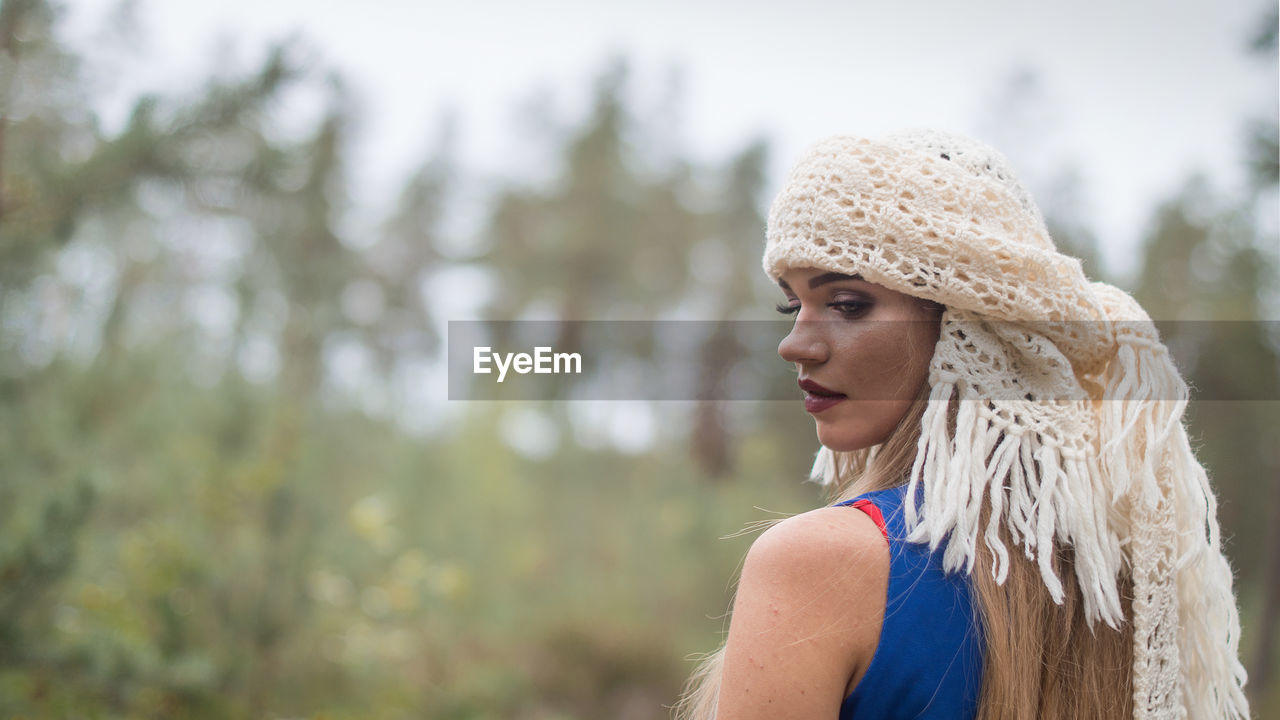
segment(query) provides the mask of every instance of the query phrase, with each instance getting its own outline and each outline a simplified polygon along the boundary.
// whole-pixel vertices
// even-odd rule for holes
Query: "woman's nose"
[[[778,353],[783,360],[795,363],[807,362],[811,363],[827,361],[829,353],[829,347],[823,335],[822,328],[823,323],[819,321],[803,321],[797,320],[788,334],[780,343],[778,347]]]

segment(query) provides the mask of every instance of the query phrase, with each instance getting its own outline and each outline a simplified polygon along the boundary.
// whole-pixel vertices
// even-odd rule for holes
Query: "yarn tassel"
[[[1020,467],[1015,470],[1015,462],[1020,456],[1022,433],[1013,433],[1009,432],[1001,436],[988,464],[986,472],[989,477],[997,479],[989,484],[990,513],[984,535],[984,541],[993,554],[992,572],[998,584],[1003,584],[1007,577],[1009,562],[1008,552],[998,534],[1004,512],[1004,502],[1007,489],[999,478],[1009,478],[1009,490],[1018,483],[1018,478],[1026,478]],[[1018,533],[1014,520],[1015,516],[1011,511],[1009,525],[1014,542],[1018,542]]]
[[[1050,445],[1042,445],[1034,455],[1041,473],[1041,482],[1035,514],[1036,561],[1039,567],[1042,579],[1056,604],[1062,604],[1064,595],[1062,585],[1052,566],[1055,523],[1061,505],[1059,486],[1060,467],[1057,449]]]
[[[926,497],[926,505],[941,500],[927,496],[943,491],[945,483],[944,473],[950,458],[948,423],[950,400],[956,389],[952,383],[940,382],[932,386],[926,409],[922,418],[922,431],[917,447],[917,455],[913,465],[906,495],[904,510],[908,539],[914,542],[924,542],[929,540],[929,530],[919,525],[920,519],[917,498],[923,493]]]
[[[1095,458],[1076,456],[1065,459],[1064,470],[1066,482],[1062,486],[1064,498],[1061,508],[1075,508],[1060,518],[1061,526],[1069,529],[1075,554],[1075,570],[1083,596],[1085,617],[1090,627],[1099,619],[1117,630],[1124,621],[1117,580],[1123,568],[1124,559],[1118,538],[1107,524],[1109,496],[1100,480],[1098,464]],[[1082,507],[1090,508],[1088,512],[1079,512]]]
[[[1018,444],[1019,459],[1011,465],[1009,479],[1011,505],[1009,527],[1015,543],[1022,537],[1024,553],[1029,560],[1034,558],[1034,533],[1031,522],[1031,518],[1034,502],[1033,498],[1038,497],[1039,487],[1038,476],[1035,472],[1035,462],[1034,457],[1036,436],[1032,435],[1024,435],[1025,440]]]
[[[949,571],[964,568],[966,573],[971,572],[976,542],[976,519],[986,480],[981,464],[987,453],[981,442],[984,428],[977,409],[982,401],[963,388],[960,396],[950,465],[946,470],[945,503],[931,519],[930,549],[935,550],[951,531],[943,557],[943,567]]]
[[[825,446],[821,446],[817,452],[810,472],[809,479],[823,487],[832,487],[836,481],[838,476],[837,462],[834,452]]]

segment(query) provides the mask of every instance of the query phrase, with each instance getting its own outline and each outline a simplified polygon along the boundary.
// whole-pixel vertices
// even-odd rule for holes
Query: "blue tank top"
[[[890,547],[890,564],[885,611],[879,641],[871,662],[852,694],[842,703],[839,720],[935,719],[971,720],[976,714],[983,662],[983,643],[978,616],[972,602],[968,577],[961,573],[945,574],[942,568],[942,548],[931,554],[926,545],[907,542],[903,509],[906,486],[868,493],[841,504],[860,508],[880,524]]]

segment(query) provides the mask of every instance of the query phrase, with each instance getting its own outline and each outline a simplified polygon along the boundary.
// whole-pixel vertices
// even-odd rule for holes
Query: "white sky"
[[[1005,150],[1033,190],[1066,161],[1077,165],[1085,183],[1084,205],[1112,270],[1130,270],[1137,241],[1154,203],[1178,187],[1193,168],[1206,169],[1224,191],[1239,186],[1243,120],[1276,111],[1277,68],[1243,51],[1267,5],[1259,0],[1078,0],[1071,2],[912,0],[650,2],[458,0],[136,0],[143,27],[140,63],[104,59],[102,73],[114,73],[108,122],[119,122],[125,97],[140,89],[183,90],[215,68],[215,48],[230,42],[237,67],[252,68],[268,42],[297,32],[351,80],[362,108],[355,158],[358,199],[369,212],[379,211],[430,147],[440,113],[457,112],[462,169],[496,176],[522,157],[519,107],[540,89],[548,90],[567,119],[580,118],[593,80],[613,56],[629,58],[640,108],[655,109],[671,67],[683,70],[682,112],[673,120],[688,151],[699,160],[723,160],[760,134],[774,141],[770,195],[792,160],[813,140],[839,131],[874,135],[899,126],[932,125],[974,134]],[[1042,104],[1033,111],[1006,118],[995,102],[1005,79],[1020,65],[1040,75]],[[68,32],[92,56],[92,32],[116,0],[76,0],[69,3]]]

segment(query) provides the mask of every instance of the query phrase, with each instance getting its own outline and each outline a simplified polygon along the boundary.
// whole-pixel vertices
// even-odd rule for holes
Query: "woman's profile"
[[[998,152],[971,139],[934,131],[909,131],[878,139],[835,137],[818,143],[797,164],[770,209],[763,266],[785,299],[778,309],[796,319],[777,352],[794,367],[820,442],[813,477],[830,488],[834,503],[774,525],[754,542],[742,569],[725,644],[693,676],[678,715],[701,720],[931,718],[1247,718],[1231,570],[1220,548],[1214,496],[1182,425],[1188,390],[1146,314],[1123,290],[1087,280],[1077,260],[1057,252],[1036,206]]]

